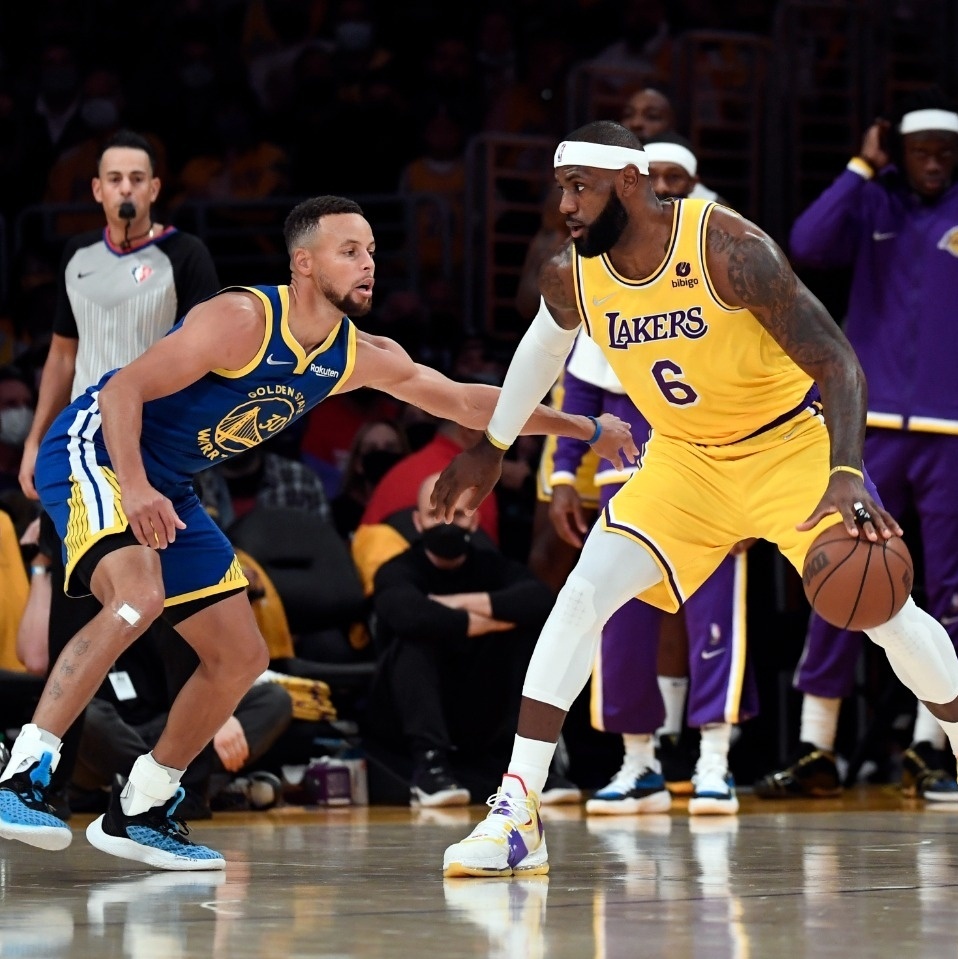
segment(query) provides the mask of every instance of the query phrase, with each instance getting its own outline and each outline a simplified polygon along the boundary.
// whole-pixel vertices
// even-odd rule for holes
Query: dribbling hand
[[[838,472],[831,475],[825,493],[814,511],[804,522],[797,525],[798,531],[809,531],[828,515],[841,514],[848,535],[857,538],[862,532],[871,542],[903,535],[903,530],[894,518],[875,501],[867,491],[862,480],[852,473]]]

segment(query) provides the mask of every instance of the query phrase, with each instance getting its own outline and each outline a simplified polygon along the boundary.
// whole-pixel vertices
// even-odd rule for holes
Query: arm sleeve
[[[603,412],[602,405],[603,392],[601,388],[590,384],[573,375],[567,369],[563,375],[563,397],[561,407],[562,411],[575,414],[598,416]],[[585,441],[559,436],[557,440],[556,451],[553,458],[553,466],[552,483],[574,480],[578,468],[589,447]]]
[[[386,563],[375,577],[374,596],[374,608],[383,625],[401,639],[409,637],[431,640],[466,638],[468,634],[469,616],[466,611],[450,609],[430,599],[410,575],[405,563]]]
[[[863,226],[862,208],[868,179],[852,169],[846,169],[796,220],[791,229],[789,240],[789,251],[795,265],[819,268],[846,266],[853,262],[861,238]]]
[[[218,292],[220,288],[217,272],[210,253],[204,243],[192,235],[180,233],[179,238],[180,242],[169,252],[174,262],[174,276],[177,304],[176,317],[182,317],[196,304]]]
[[[498,401],[489,423],[487,434],[496,444],[504,448],[511,446],[536,407],[551,390],[575,341],[579,328],[567,330],[557,324],[540,297],[540,308],[519,344],[508,369]]]

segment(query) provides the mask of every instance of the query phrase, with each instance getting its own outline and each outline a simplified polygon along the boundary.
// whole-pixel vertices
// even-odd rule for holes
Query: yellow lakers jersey
[[[812,379],[795,364],[749,310],[725,305],[712,286],[705,264],[705,240],[708,220],[715,204],[706,200],[687,199],[676,202],[671,236],[663,262],[650,276],[637,281],[617,274],[607,255],[584,259],[573,250],[573,268],[579,312],[590,336],[599,344],[626,392],[657,433],[702,445],[723,445],[739,441],[798,411],[812,398]]]

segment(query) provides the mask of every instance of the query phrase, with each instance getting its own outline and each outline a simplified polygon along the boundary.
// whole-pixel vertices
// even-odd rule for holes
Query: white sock
[[[133,765],[128,781],[121,794],[121,805],[124,815],[134,816],[167,802],[175,793],[179,787],[181,777],[185,771],[162,765],[156,762],[151,753],[140,755]]]
[[[657,679],[665,709],[665,718],[663,724],[656,732],[657,740],[665,735],[677,735],[681,733],[682,729],[689,685],[689,677],[673,677],[659,675]]]
[[[803,700],[801,720],[800,741],[811,744],[824,751],[834,752],[841,702],[841,698],[825,698],[806,693]]]
[[[700,731],[701,742],[700,747],[700,758],[705,759],[713,758],[716,762],[721,761],[727,770],[732,724],[722,723],[704,725]]]
[[[944,749],[947,739],[945,730],[923,702],[919,701],[913,735],[913,743],[927,741],[936,749]]]
[[[655,756],[655,745],[654,736],[647,734],[623,734],[623,741],[625,757],[631,764],[640,769],[649,768],[656,772],[661,772],[661,766]]]
[[[11,750],[10,760],[0,777],[0,781],[6,780],[14,775],[27,769],[40,759],[45,752],[52,753],[51,772],[55,770],[58,764],[61,745],[61,738],[31,723],[23,726]]]
[[[556,747],[555,743],[529,739],[516,735],[512,756],[507,772],[510,777],[517,777],[524,785],[527,793],[541,794],[543,790]],[[508,781],[504,778],[503,783],[504,790],[511,795],[518,795],[519,787],[515,780]]]

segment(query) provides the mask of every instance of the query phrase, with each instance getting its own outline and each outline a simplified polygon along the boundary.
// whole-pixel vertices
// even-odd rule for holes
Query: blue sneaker
[[[108,811],[88,825],[86,835],[91,844],[100,850],[119,857],[136,861],[161,869],[184,871],[201,870],[220,870],[225,868],[225,861],[220,854],[207,847],[193,843],[188,838],[189,828],[174,816],[176,809],[186,794],[181,786],[171,799],[161,806],[154,807],[143,813],[132,816],[125,815],[122,810],[120,788],[114,787]]]
[[[733,815],[738,812],[739,806],[733,776],[728,772],[727,764],[715,757],[706,755],[700,757],[692,780],[694,793],[689,801],[689,815]]]
[[[66,823],[55,815],[47,800],[53,757],[52,752],[44,752],[40,759],[27,768],[0,783],[0,836],[21,841],[33,846],[52,851],[65,849],[72,842],[72,831]]]
[[[587,802],[585,807],[588,814],[621,815],[668,812],[671,805],[671,797],[660,769],[637,763],[627,755],[621,768],[608,785],[595,793]]]

